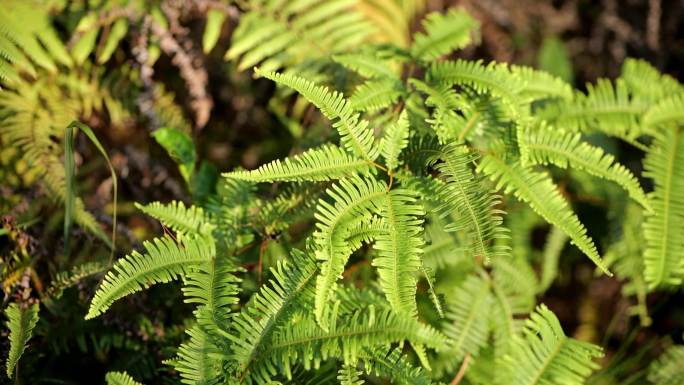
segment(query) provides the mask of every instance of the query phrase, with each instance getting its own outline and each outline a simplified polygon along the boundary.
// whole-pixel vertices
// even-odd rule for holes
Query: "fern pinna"
[[[641,61],[627,60],[617,81],[600,80],[582,93],[553,75],[522,66],[444,58],[474,41],[480,24],[461,9],[426,15],[421,32],[408,37],[412,2],[392,3],[400,17],[390,21],[369,2],[337,1],[263,1],[248,2],[225,58],[235,62],[238,71],[254,67],[254,75],[277,84],[275,110],[283,119],[288,100],[296,93],[292,115],[315,107],[332,135],[331,139],[310,138],[290,156],[250,170],[237,169],[223,173],[215,192],[188,206],[181,202],[138,204],[139,208],[173,232],[145,243],[144,248],[114,262],[94,295],[86,318],[98,317],[124,297],[159,283],[180,280],[184,299],[195,308],[185,341],[166,362],[186,384],[340,383],[345,384],[377,383],[377,379],[402,384],[458,383],[462,379],[473,384],[582,384],[600,367],[601,347],[566,336],[556,315],[536,300],[556,278],[561,251],[568,240],[602,274],[630,280],[628,295],[638,296],[637,313],[644,324],[649,316],[643,298],[649,291],[678,288],[684,278],[684,141],[682,134],[684,87]],[[612,208],[625,224],[608,247],[597,243],[571,204],[575,180],[601,182]],[[16,364],[34,325],[37,308],[9,308],[12,351],[8,372]],[[646,153],[641,176],[625,166],[606,149],[587,139],[591,136],[614,137]],[[648,377],[655,383],[676,377],[682,351],[676,346],[655,363]],[[552,226],[538,269],[527,236],[539,222]],[[6,63],[31,64],[15,54],[12,44],[0,65],[0,78],[20,81]],[[215,12],[208,20],[205,49],[212,50],[225,16]],[[116,42],[105,45],[98,61],[105,61],[126,30],[120,19],[110,28]],[[109,372],[107,384],[138,384],[134,378],[123,372]],[[195,154],[187,161],[178,157],[184,179],[189,182]],[[26,145],[18,123],[10,123],[10,134]],[[92,48],[86,49],[72,59],[83,64]],[[645,177],[652,182],[652,192],[641,187]],[[317,116],[307,116],[307,124],[320,125]],[[44,66],[51,67],[39,57],[29,58]],[[383,21],[377,31],[369,20]],[[60,54],[55,60],[71,66]],[[629,239],[636,233],[644,242]]]

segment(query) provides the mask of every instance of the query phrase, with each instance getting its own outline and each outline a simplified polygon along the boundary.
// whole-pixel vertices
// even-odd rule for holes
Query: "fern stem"
[[[471,357],[470,353],[467,353],[463,361],[459,370],[454,378],[450,383],[450,385],[458,385],[464,376],[468,366]]]

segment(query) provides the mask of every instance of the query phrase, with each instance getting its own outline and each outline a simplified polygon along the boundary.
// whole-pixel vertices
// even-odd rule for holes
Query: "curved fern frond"
[[[678,95],[668,97],[653,105],[647,110],[643,117],[643,124],[648,127],[653,127],[664,126],[668,124],[684,122],[684,91]]]
[[[143,244],[147,251],[144,255],[136,251],[118,260],[107,274],[92,299],[86,319],[91,319],[101,314],[109,308],[115,301],[128,295],[144,289],[154,284],[168,282],[186,274],[191,267],[209,260],[215,253],[215,248],[213,240],[206,238],[186,239],[184,243],[178,245],[175,240],[166,236]]]
[[[399,157],[403,149],[408,145],[409,127],[408,115],[405,109],[400,115],[397,121],[387,127],[383,137],[380,142],[380,152],[384,158],[387,169],[391,171],[395,169],[399,166]]]
[[[106,385],[144,385],[141,383],[136,381],[129,375],[125,372],[108,372],[105,377]]]
[[[146,214],[160,221],[163,225],[180,234],[186,236],[197,236],[195,235],[207,236],[211,235],[214,227],[209,221],[207,216],[201,207],[195,206],[186,207],[184,203],[180,201],[173,201],[167,204],[163,204],[160,202],[153,202],[146,205],[135,204],[135,206]]]
[[[476,178],[470,165],[477,159],[476,154],[470,152],[465,146],[450,145],[443,149],[441,157],[443,161],[435,166],[446,182],[439,190],[441,203],[438,209],[443,217],[451,214],[452,221],[444,228],[446,232],[466,231],[471,241],[472,253],[475,257],[484,259],[485,263],[489,263],[493,257],[505,256],[509,249],[497,240],[508,238],[506,229],[501,226],[502,220],[501,216],[504,212],[495,208],[500,199],[494,194],[484,193],[481,178]]]
[[[646,243],[646,249],[644,253],[645,277],[650,290],[660,286],[676,286],[681,284],[684,279],[684,241],[681,236],[684,232],[684,136],[680,127],[670,127],[661,134],[657,135],[655,140],[648,152],[644,161],[644,175],[653,179],[654,183],[654,190],[648,197],[654,212],[647,216],[643,226]]]
[[[395,104],[396,100],[404,93],[402,84],[394,79],[383,78],[385,79],[371,79],[359,85],[349,99],[349,102],[355,110],[371,112],[383,109]]]
[[[507,358],[507,367],[510,371],[511,385],[530,385],[560,383],[570,385],[581,385],[590,374],[600,366],[592,360],[603,355],[602,351],[598,346],[566,337],[557,318],[543,303],[537,309],[526,322],[523,335],[515,338],[511,353]]]
[[[13,377],[15,367],[26,349],[26,345],[32,336],[34,328],[38,321],[39,303],[32,304],[25,308],[21,308],[17,303],[12,303],[4,310],[8,320],[6,324],[10,332],[9,337],[10,346],[6,364],[6,373],[9,378]]]
[[[478,34],[479,26],[479,22],[470,16],[466,11],[451,9],[445,14],[438,12],[433,12],[426,16],[423,22],[425,33],[418,33],[414,35],[414,41],[411,47],[411,52],[412,56],[418,59],[428,61],[436,59],[453,51],[464,47],[471,43],[474,35]]]
[[[559,98],[565,100],[571,100],[573,97],[573,89],[569,84],[560,78],[543,71],[536,70],[530,67],[513,65],[510,68],[512,74],[520,79],[524,84],[520,91],[523,96],[527,96],[532,100],[551,98]]]
[[[333,125],[338,131],[345,148],[363,159],[372,161],[376,159],[378,154],[372,130],[368,126],[368,121],[360,120],[359,115],[354,109],[350,102],[346,100],[342,94],[336,91],[331,91],[326,87],[317,85],[303,78],[293,75],[262,71],[255,68],[256,73],[295,90],[313,104],[329,119],[333,121]]]
[[[616,183],[626,190],[633,199],[647,209],[651,209],[645,194],[635,176],[626,168],[617,162],[613,156],[604,152],[601,148],[593,146],[581,140],[581,135],[577,133],[569,133],[543,125],[539,127],[525,130],[521,145],[525,155],[524,162],[532,165],[537,164],[545,165],[550,163],[562,168],[572,167],[606,179]]]
[[[343,366],[339,369],[337,378],[339,381],[340,385],[362,385],[366,382],[360,378],[361,372],[357,370],[356,365],[350,364],[343,364]]]
[[[646,61],[632,58],[627,58],[624,62],[621,71],[620,78],[624,80],[627,86],[634,97],[654,102],[666,97],[677,94],[684,93],[684,87],[675,79],[667,75],[663,75],[659,71]]]
[[[368,78],[383,78],[398,79],[397,75],[387,63],[380,59],[371,55],[365,54],[357,54],[349,53],[351,54],[333,55],[333,60],[346,68],[358,73],[362,76]]]
[[[257,183],[285,181],[289,182],[302,181],[323,181],[339,179],[356,174],[365,175],[370,173],[371,167],[368,161],[350,155],[345,151],[334,145],[325,145],[325,146],[308,150],[301,154],[286,158],[282,160],[276,160],[251,171],[235,171],[223,174],[224,177],[248,181]]]
[[[395,384],[408,385],[430,385],[435,384],[430,378],[429,374],[423,368],[414,366],[408,362],[401,348],[397,347],[388,352],[386,348],[379,348],[369,352],[368,356],[363,358],[366,365],[371,373],[388,378]]]
[[[548,221],[565,232],[576,246],[586,255],[603,271],[608,275],[612,275],[604,265],[592,240],[587,235],[587,231],[561,195],[549,176],[545,173],[533,171],[527,168],[513,166],[497,156],[491,155],[485,155],[479,165],[477,170],[486,174],[497,184],[497,189],[502,189],[506,193],[512,192],[519,199],[528,203],[532,209]]]
[[[422,206],[418,203],[414,192],[404,189],[391,190],[385,197],[381,207],[381,216],[384,220],[387,227],[387,232],[378,236],[374,246],[379,255],[373,259],[372,265],[378,269],[378,281],[392,309],[399,314],[415,316],[417,312],[415,297],[417,280],[415,276],[422,266],[421,260],[422,248],[424,242],[422,225],[424,212]]]
[[[316,281],[315,315],[317,320],[324,321],[324,312],[329,305],[329,297],[335,287],[335,283],[342,273],[347,260],[352,251],[350,245],[346,242],[347,232],[353,220],[361,220],[371,217],[371,209],[387,194],[385,184],[377,181],[353,178],[342,180],[327,190],[327,194],[334,199],[334,205],[320,200],[315,217],[318,222],[316,231],[312,236],[317,247],[316,256],[321,263],[321,271]],[[325,328],[324,324],[320,325]]]

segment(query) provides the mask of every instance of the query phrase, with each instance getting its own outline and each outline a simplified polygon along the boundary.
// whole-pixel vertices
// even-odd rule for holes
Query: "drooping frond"
[[[528,97],[533,100],[552,98],[559,98],[565,100],[571,100],[573,97],[573,89],[569,84],[560,78],[543,71],[536,70],[530,67],[513,65],[511,67],[511,73],[520,79],[524,84],[520,91],[522,95]]]
[[[9,378],[13,377],[15,367],[17,366],[19,360],[26,349],[26,345],[32,336],[34,327],[36,326],[38,320],[39,304],[35,303],[23,308],[16,303],[10,303],[5,310],[5,314],[8,319],[6,325],[10,332],[9,337],[10,346],[6,364],[6,373]]]
[[[198,308],[196,314],[200,325],[211,335],[226,335],[228,328],[227,324],[231,311],[231,307],[239,302],[238,296],[240,279],[233,274],[237,268],[234,263],[226,256],[215,256],[208,261],[188,270],[182,291],[186,297],[185,302],[197,304]]]
[[[377,181],[353,178],[342,180],[327,190],[328,195],[334,199],[334,205],[322,200],[320,200],[315,217],[318,221],[316,232],[312,235],[316,246],[316,257],[321,263],[321,270],[316,282],[315,316],[317,320],[324,321],[323,315],[326,308],[330,306],[329,297],[343,271],[348,258],[352,251],[346,240],[350,225],[371,217],[371,209],[387,194],[385,184]]]
[[[611,274],[603,264],[596,248],[591,238],[586,235],[587,231],[558,190],[548,175],[542,172],[536,172],[524,167],[515,167],[499,157],[494,155],[485,155],[478,167],[478,171],[487,174],[493,182],[497,183],[497,189],[503,189],[504,193],[512,192],[519,199],[529,204],[532,209],[552,224],[563,230],[570,238],[574,244],[600,268],[607,274]]]
[[[335,55],[333,58],[334,61],[366,78],[392,78],[396,79],[397,75],[387,63],[380,59],[371,55],[365,54],[351,54]]]
[[[125,372],[108,372],[105,377],[105,382],[106,380],[107,385],[144,385],[141,383],[136,381],[129,375]]]
[[[600,366],[592,360],[603,355],[601,349],[595,345],[566,337],[557,318],[543,303],[542,303],[526,322],[525,328],[522,335],[515,338],[511,353],[507,358],[506,365],[508,369],[512,385],[562,384],[573,385],[581,385],[590,374]]]
[[[585,171],[593,175],[607,179],[616,183],[626,190],[633,199],[644,207],[650,209],[646,196],[635,176],[626,168],[616,161],[612,155],[606,153],[599,147],[593,146],[581,140],[581,135],[577,133],[569,133],[543,124],[538,127],[526,129],[521,145],[524,156],[523,161],[529,164],[539,164],[543,165],[552,164],[562,168],[574,168]]]
[[[86,319],[94,318],[108,309],[118,299],[151,286],[152,284],[169,282],[187,273],[188,269],[209,260],[215,253],[215,248],[213,240],[201,237],[186,240],[180,245],[173,239],[166,236],[143,244],[147,251],[144,255],[136,251],[118,260],[107,274],[96,292],[89,309]]]
[[[577,130],[600,132],[630,141],[634,141],[642,132],[638,121],[640,117],[646,110],[646,104],[641,101],[632,98],[629,93],[625,82],[619,79],[613,84],[610,80],[601,79],[595,84],[587,84],[587,94],[577,93],[572,101],[561,101],[550,103],[535,114],[556,126],[572,131]]]
[[[341,93],[335,91],[331,91],[326,87],[317,85],[303,78],[293,75],[262,71],[255,69],[256,73],[295,90],[317,107],[327,118],[333,121],[333,125],[339,132],[342,142],[347,150],[366,160],[374,161],[378,154],[372,130],[368,126],[368,121],[360,120],[359,115]]]
[[[651,383],[661,385],[682,385],[684,382],[684,346],[680,345],[676,345],[670,347],[655,361],[649,366],[648,373],[648,379]]]
[[[473,36],[477,34],[479,29],[479,23],[466,12],[462,10],[451,9],[445,14],[439,12],[435,12],[427,15],[423,22],[425,33],[418,33],[414,35],[414,41],[411,47],[411,52],[412,56],[418,59],[428,61],[436,59],[453,51],[464,47],[471,43]]]
[[[251,171],[235,171],[223,174],[224,177],[254,182],[269,182],[286,181],[290,182],[299,181],[322,181],[338,179],[356,174],[365,175],[370,173],[371,166],[367,160],[354,157],[335,145],[325,145],[325,146],[308,150],[300,154],[280,160],[276,160]]]
[[[646,245],[646,249],[644,253],[645,277],[650,289],[660,286],[676,286],[681,284],[684,277],[684,224],[684,136],[680,127],[669,127],[661,133],[657,135],[644,160],[644,175],[654,180],[654,190],[649,196],[649,201],[654,211],[647,216],[643,226]]]
[[[276,269],[272,269],[273,279],[267,284],[262,286],[260,290],[231,322],[233,339],[231,359],[235,361],[237,365],[236,377],[241,379],[250,378],[256,383],[262,383],[279,372],[276,367],[279,363],[264,354],[272,342],[273,333],[285,325],[292,316],[295,310],[302,306],[303,298],[312,297],[316,274],[318,270],[314,259],[293,248],[293,261],[288,263],[279,263]]]
[[[223,383],[223,366],[222,368],[223,359],[221,350],[214,344],[211,336],[203,331],[200,327],[196,326],[187,330],[190,340],[179,347],[177,359],[168,361],[180,374],[182,383],[189,385],[215,385]]]
[[[676,80],[670,76],[661,74],[659,71],[646,61],[632,58],[627,58],[624,62],[621,71],[620,78],[624,80],[633,96],[637,98],[655,102],[663,98],[677,94],[684,93],[684,87]]]
[[[404,93],[402,84],[395,79],[387,78],[382,79],[371,79],[359,85],[349,99],[349,102],[354,109],[360,111],[366,111],[371,112],[383,109],[395,104],[396,100]]]
[[[486,344],[489,333],[489,311],[493,304],[493,298],[488,281],[478,275],[470,275],[463,283],[447,297],[446,318],[443,328],[445,335],[451,339],[448,349],[443,352],[448,358],[443,371],[451,372],[457,369],[466,355],[477,356],[479,351]]]
[[[680,123],[684,121],[684,90],[682,93],[663,99],[648,109],[644,115],[643,119],[643,123],[646,127],[653,128],[660,126],[665,126],[674,123]]]
[[[451,215],[451,220],[444,229],[449,232],[466,231],[470,239],[473,255],[489,263],[492,258],[506,255],[508,248],[496,241],[507,238],[507,231],[502,227],[501,210],[494,208],[499,202],[499,198],[493,194],[483,192],[484,187],[480,177],[476,178],[471,165],[477,158],[476,154],[471,152],[465,146],[451,145],[444,148],[441,157],[443,161],[435,166],[446,182],[440,189],[440,203],[439,210],[442,216]]]
[[[422,266],[421,261],[422,247],[424,242],[422,225],[424,212],[422,206],[418,203],[414,192],[403,189],[394,189],[385,196],[381,205],[381,216],[384,220],[387,227],[387,232],[378,236],[374,247],[378,252],[378,256],[373,259],[372,265],[378,268],[378,281],[392,309],[399,314],[415,316],[417,312],[415,299],[416,287],[416,274]]]
[[[194,205],[187,208],[184,203],[180,201],[172,201],[166,205],[159,202],[153,202],[146,205],[141,205],[136,203],[136,207],[148,215],[160,221],[163,225],[184,236],[210,236],[214,226],[209,222],[208,217],[202,208]]]
[[[488,92],[495,96],[501,97],[510,105],[514,104],[516,100],[516,95],[520,93],[523,88],[524,84],[521,80],[512,75],[506,64],[499,64],[494,62],[484,65],[481,60],[475,61],[469,61],[460,59],[455,61],[448,61],[438,62],[432,65],[427,76],[431,81],[453,85],[463,85],[471,87],[479,93]]]
[[[404,110],[400,115],[397,121],[387,127],[383,137],[380,142],[380,152],[385,160],[385,164],[390,172],[399,166],[399,157],[404,148],[408,145],[409,129],[408,113]]]

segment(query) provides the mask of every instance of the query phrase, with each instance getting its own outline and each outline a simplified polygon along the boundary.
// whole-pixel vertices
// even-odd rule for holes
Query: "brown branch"
[[[471,357],[470,354],[471,353],[467,353],[464,359],[458,372],[452,381],[451,381],[449,385],[458,385],[464,376],[468,366]]]

